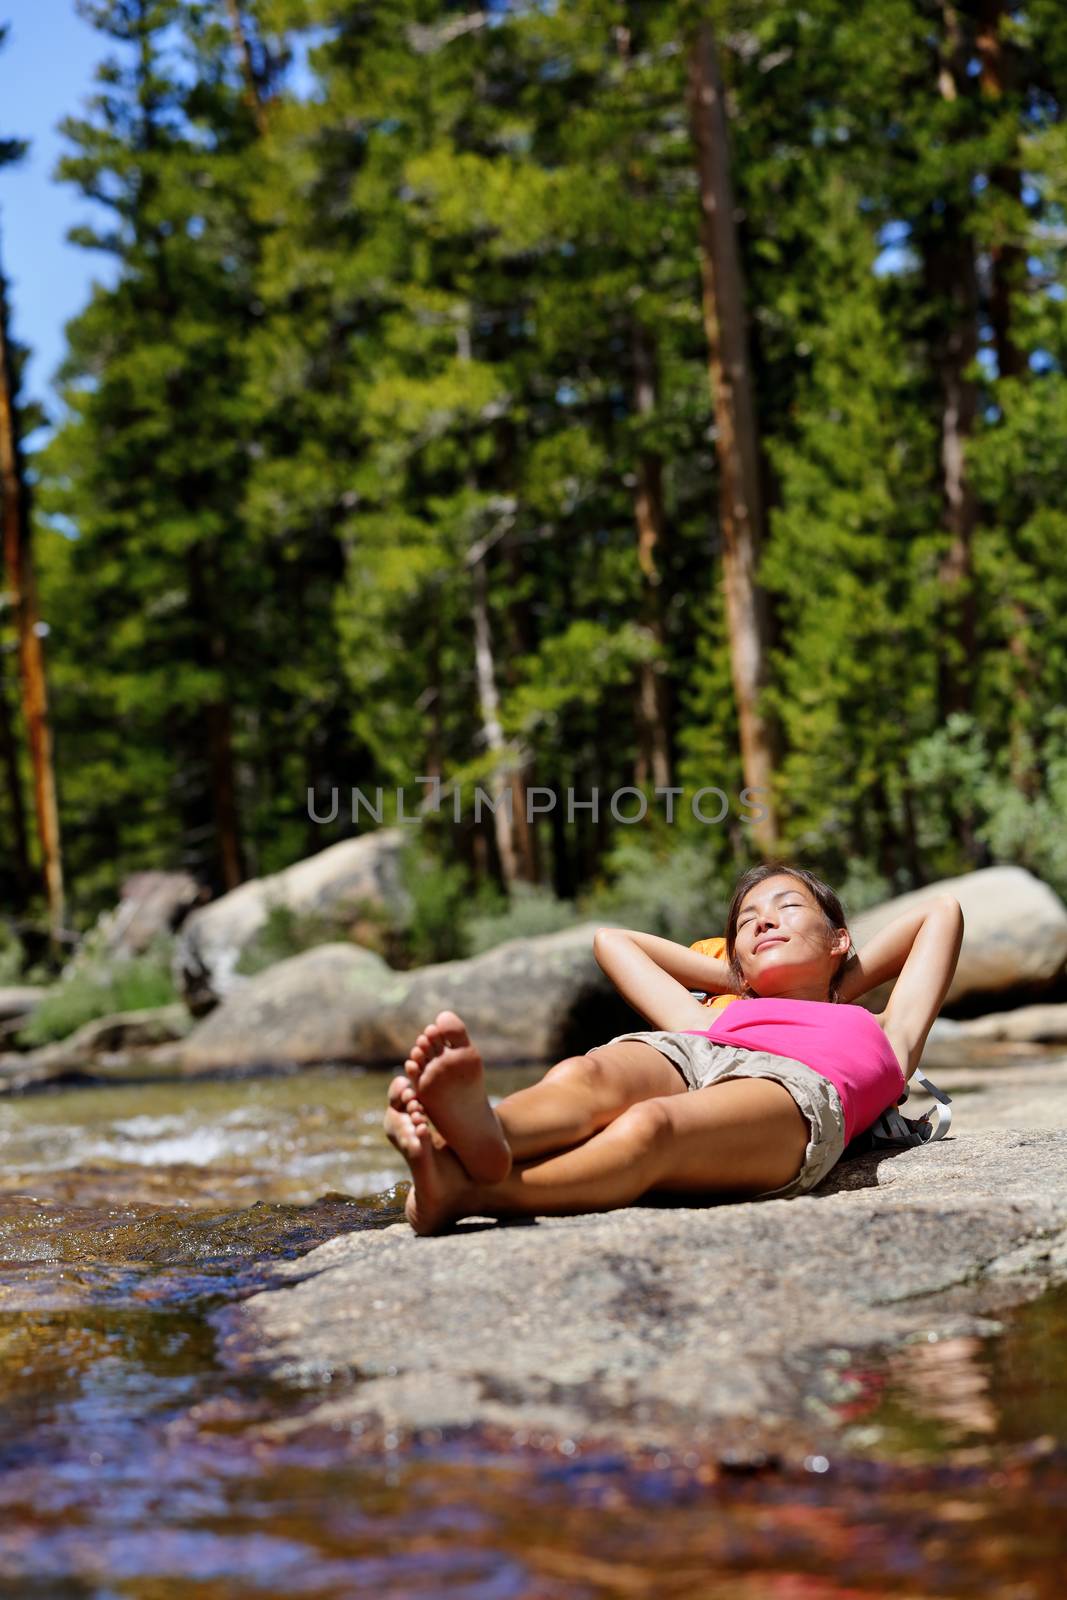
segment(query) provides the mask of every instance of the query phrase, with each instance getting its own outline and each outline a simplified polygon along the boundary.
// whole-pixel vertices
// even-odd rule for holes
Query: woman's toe
[[[441,1034],[446,1037],[449,1043],[454,1044],[465,1042],[467,1038],[465,1026],[457,1014],[449,1010],[444,1010],[438,1014],[435,1020],[435,1025]]]

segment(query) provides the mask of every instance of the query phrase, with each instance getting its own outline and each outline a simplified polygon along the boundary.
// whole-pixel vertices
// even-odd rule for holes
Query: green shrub
[[[175,1002],[180,998],[174,986],[170,963],[174,940],[167,934],[158,938],[143,955],[116,961],[107,965],[97,959],[75,964],[44,996],[17,1035],[17,1045],[28,1048],[64,1039],[87,1022],[110,1014],[157,1007]]]
[[[415,966],[462,958],[467,953],[466,922],[474,898],[468,870],[461,861],[441,861],[416,845],[409,845],[401,857],[401,874],[411,904],[408,914],[396,913],[392,924],[396,945],[393,965]]]
[[[531,938],[555,932],[573,926],[582,920],[573,902],[558,899],[550,888],[519,881],[513,887],[510,901],[498,893],[494,905],[490,899],[484,909],[469,912],[467,919],[467,952],[473,956],[514,938]]]
[[[848,917],[852,917],[895,896],[897,890],[871,863],[861,860],[853,860],[844,879],[832,885],[837,892]]]
[[[298,911],[284,903],[277,902],[269,906],[265,921],[245,946],[237,962],[236,971],[241,975],[252,976],[273,965],[321,944],[337,941],[351,940],[353,924],[358,920],[370,916],[372,909],[369,903],[362,903],[337,914]]]
[[[608,855],[606,864],[611,880],[597,886],[578,902],[582,919],[638,929],[688,945],[698,939],[722,933],[733,882],[726,884],[711,852],[700,840],[682,839],[676,844],[651,847],[637,839],[622,839]]]
[[[5,921],[0,921],[0,985],[15,985],[29,981],[24,977],[25,957],[25,950],[22,942],[15,930]]]
[[[920,847],[933,863],[935,876],[950,876],[969,870],[958,844],[959,818],[967,818],[977,839],[986,846],[994,863],[1023,866],[1067,899],[1067,833],[1062,820],[1067,811],[1067,708],[1056,708],[1045,715],[1040,731],[1040,764],[1043,768],[1042,787],[1031,800],[1021,793],[1004,770],[1004,762],[989,750],[982,728],[973,716],[954,712],[940,728],[913,747],[907,766],[916,791],[915,809]]]
[[[626,839],[609,854],[606,864],[612,880],[575,902],[558,898],[548,886],[516,882],[509,897],[492,881],[472,890],[466,869],[459,863],[443,863],[421,853],[407,857],[404,878],[414,905],[411,921],[400,929],[412,964],[475,956],[515,938],[533,938],[558,932],[590,919],[638,928],[686,943],[720,930],[729,896],[717,878],[714,862],[698,841],[681,842],[669,850]]]

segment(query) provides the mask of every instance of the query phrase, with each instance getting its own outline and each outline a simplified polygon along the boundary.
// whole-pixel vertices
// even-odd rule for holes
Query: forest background
[[[351,836],[350,791],[418,794],[417,776],[441,778],[444,805],[412,828],[406,874],[415,909],[388,946],[399,965],[463,955],[500,939],[605,915],[686,941],[717,931],[738,870],[774,854],[828,877],[853,913],[891,894],[999,861],[1018,862],[1067,895],[1067,376],[1067,13],[1057,0],[847,0],[453,5],[413,0],[84,0],[101,42],[96,94],[62,124],[67,152],[56,173],[109,219],[75,236],[117,268],[69,325],[55,416],[25,402],[9,294],[5,370],[12,437],[3,474],[5,602],[0,618],[0,977],[47,976],[134,870],[184,867],[216,895]],[[731,798],[720,825],[694,818],[687,797],[711,784]],[[625,787],[650,798],[642,822],[617,822],[606,800]],[[736,801],[746,783],[766,791],[765,823]],[[291,923],[277,935],[294,949],[330,931]],[[514,804],[474,821],[473,787]],[[524,823],[533,787],[556,793],[554,810]],[[19,160],[19,129],[1,126],[0,162]],[[684,788],[671,824],[655,789]],[[566,818],[565,791],[602,804]]]

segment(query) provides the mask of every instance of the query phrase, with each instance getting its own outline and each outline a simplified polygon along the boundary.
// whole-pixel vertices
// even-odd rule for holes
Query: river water
[[[840,1456],[808,1458],[802,1469],[725,1470],[687,1455],[639,1457],[525,1445],[520,1450],[472,1433],[405,1450],[361,1447],[358,1434],[300,1427],[325,1393],[235,1374],[218,1360],[212,1314],[227,1302],[271,1285],[272,1266],[338,1234],[400,1221],[407,1171],[380,1130],[386,1080],[381,1074],[326,1071],[237,1081],[156,1081],[64,1089],[0,1100],[0,1595],[220,1600],[231,1597],[456,1596],[468,1600],[717,1596],[992,1595],[1051,1600],[1062,1592],[1067,1481],[1067,1291],[1054,1291],[1002,1318],[1002,1333],[854,1360]],[[493,1074],[494,1099],[537,1079],[536,1069]]]

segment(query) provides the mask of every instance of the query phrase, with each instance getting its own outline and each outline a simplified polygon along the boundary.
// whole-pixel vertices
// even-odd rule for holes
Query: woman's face
[[[849,937],[846,928],[831,936],[825,917],[806,884],[783,873],[764,879],[746,894],[739,911],[735,937],[735,953],[745,979],[759,995],[771,996],[804,985],[824,996],[841,954],[849,948]]]

